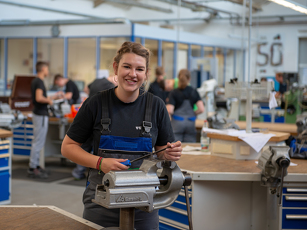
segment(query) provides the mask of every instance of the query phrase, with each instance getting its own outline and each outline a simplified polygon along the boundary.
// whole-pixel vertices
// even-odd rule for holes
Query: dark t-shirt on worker
[[[65,92],[68,93],[66,92],[70,92],[72,93],[72,97],[69,101],[69,103],[70,105],[80,103],[79,98],[80,98],[80,94],[77,86],[72,80],[69,80],[66,85],[66,88]]]
[[[41,89],[43,92],[43,96],[46,97],[47,97],[46,89],[44,83],[40,78],[36,77],[36,78],[32,80],[31,85],[31,89],[32,101],[34,106],[32,111],[33,111],[34,114],[39,115],[44,115],[48,116],[48,112],[47,103],[40,103],[36,101],[36,91],[37,89]]]
[[[89,97],[90,97],[96,94],[97,92],[113,88],[115,87],[115,85],[105,78],[101,78],[103,79],[95,79],[92,83],[88,85],[89,91],[90,89]]]
[[[142,123],[144,119],[146,104],[146,97],[147,93],[141,94],[133,103],[125,103],[118,99],[113,89],[110,89],[109,110],[111,121],[110,129],[111,131],[110,135],[116,136],[131,137],[131,138],[140,137]],[[101,130],[102,97],[100,93],[97,93],[85,101],[81,107],[67,133],[68,136],[73,140],[79,143],[83,143],[93,134],[94,143],[93,146],[94,154],[97,155]],[[154,95],[152,105],[152,127],[151,131],[153,148],[155,146],[163,146],[170,142],[174,142],[174,137],[168,113],[166,109],[165,105],[161,99],[155,96]]]
[[[157,96],[163,100],[165,103],[166,99],[166,92],[162,89],[157,81],[157,80],[151,83],[149,88],[148,91],[149,92]]]
[[[190,86],[188,86],[184,89],[183,90],[178,88],[171,91],[168,98],[169,98],[168,104],[171,104],[175,106],[175,110],[180,107],[185,99],[187,99],[189,100],[192,107],[196,104],[197,101],[201,100],[199,93],[193,88]]]

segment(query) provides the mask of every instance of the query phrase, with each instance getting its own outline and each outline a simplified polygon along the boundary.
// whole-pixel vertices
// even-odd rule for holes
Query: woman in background
[[[195,124],[196,116],[204,111],[204,105],[197,91],[189,85],[191,77],[190,72],[186,69],[181,69],[178,75],[178,88],[171,91],[168,99],[167,106],[166,106],[169,114],[172,118],[171,122],[176,141],[187,142],[196,142],[196,131]],[[193,107],[195,103],[197,106],[197,110],[193,111]]]

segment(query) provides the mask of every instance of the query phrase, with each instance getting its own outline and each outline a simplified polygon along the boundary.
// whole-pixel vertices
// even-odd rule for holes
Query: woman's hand
[[[182,154],[182,149],[180,140],[175,143],[167,143],[167,147],[168,147],[164,152],[163,158],[166,160],[174,161],[178,161],[180,158]]]
[[[123,159],[107,158],[103,158],[101,162],[101,170],[105,173],[107,173],[112,170],[115,171],[126,170],[130,167],[128,167],[120,163],[125,161],[128,159]]]

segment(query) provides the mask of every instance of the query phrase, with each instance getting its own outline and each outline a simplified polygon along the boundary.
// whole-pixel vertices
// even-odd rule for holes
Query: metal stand
[[[134,230],[134,222],[135,208],[121,208],[120,211],[120,225],[119,229],[122,230]]]

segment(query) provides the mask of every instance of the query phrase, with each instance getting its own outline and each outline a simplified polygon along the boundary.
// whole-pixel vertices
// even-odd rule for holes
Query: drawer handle
[[[302,197],[304,196],[285,196],[286,200],[293,201],[307,201],[307,197],[306,196]]]
[[[307,215],[286,215],[286,219],[294,219],[307,220]]]
[[[307,189],[303,188],[287,188],[287,192],[307,192]]]

